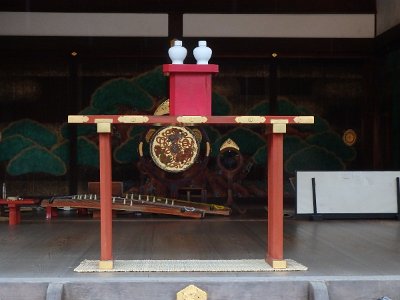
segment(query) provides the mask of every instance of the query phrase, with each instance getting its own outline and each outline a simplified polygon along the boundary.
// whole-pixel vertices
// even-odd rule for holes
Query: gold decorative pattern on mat
[[[207,293],[194,285],[190,285],[188,286],[177,293],[177,300],[207,300]]]
[[[161,129],[154,134],[150,146],[150,153],[153,160],[157,166],[166,171],[171,172],[181,172],[192,166],[198,157],[199,149],[198,141],[193,133],[188,128],[175,126],[169,126]]]
[[[135,116],[122,116],[118,117],[118,121],[121,123],[147,123],[149,120],[150,119],[146,116],[137,115]]]
[[[307,267],[291,259],[286,259],[287,264],[287,268],[277,269],[273,268],[262,259],[244,259],[242,260],[114,260],[114,265],[112,270],[103,270],[99,269],[99,260],[85,260],[81,262],[79,266],[73,270],[77,272],[268,272],[291,271],[308,271]]]
[[[265,123],[266,119],[265,117],[259,116],[238,116],[240,117],[236,117],[235,120],[237,123],[254,124]]]

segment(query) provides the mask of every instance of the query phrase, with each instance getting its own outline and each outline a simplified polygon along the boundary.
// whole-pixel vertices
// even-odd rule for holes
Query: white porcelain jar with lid
[[[182,46],[182,41],[178,40],[176,40],[175,39],[174,44],[168,51],[169,56],[172,62],[172,64],[183,64],[184,59],[185,59],[187,54],[187,50],[186,48]]]
[[[197,64],[208,64],[208,62],[210,59],[212,54],[212,50],[208,47],[207,46],[207,42],[203,40],[198,42],[198,47],[197,47],[193,50],[193,54],[196,60],[197,60]]]

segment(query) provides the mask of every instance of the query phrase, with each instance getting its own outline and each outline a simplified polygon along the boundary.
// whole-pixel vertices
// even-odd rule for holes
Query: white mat
[[[286,259],[287,263],[287,268],[283,269],[274,269],[262,259],[245,259],[241,260],[114,260],[114,268],[109,270],[99,270],[99,260],[85,260],[81,262],[79,266],[73,270],[77,272],[263,272],[286,271],[306,271],[308,268],[295,261],[290,259]]]

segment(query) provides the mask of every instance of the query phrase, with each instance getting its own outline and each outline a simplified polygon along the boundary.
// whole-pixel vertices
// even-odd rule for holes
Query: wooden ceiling
[[[72,51],[78,51],[82,57],[102,57],[106,56],[121,57],[128,56],[146,59],[163,58],[169,46],[169,39],[174,38],[179,38],[182,31],[182,13],[287,13],[306,14],[310,13],[367,14],[374,14],[376,10],[375,0],[216,0],[189,1],[181,0],[149,0],[137,1],[115,0],[0,0],[0,11],[43,12],[94,12],[149,13],[167,13],[171,15],[169,26],[170,38],[143,38],[59,37],[30,37],[6,36],[0,37],[0,55],[6,57],[35,56],[33,57],[63,56],[67,55]],[[245,57],[252,58],[270,58],[273,52],[277,52],[283,57],[320,57],[325,58],[368,57],[374,51],[373,39],[318,39],[258,38],[246,39],[246,44],[240,41],[244,39],[230,38],[207,39],[212,46],[216,57],[223,58]],[[196,43],[195,39],[185,38],[185,44],[192,49]]]

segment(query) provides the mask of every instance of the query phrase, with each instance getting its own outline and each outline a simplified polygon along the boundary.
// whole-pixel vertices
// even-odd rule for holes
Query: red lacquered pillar
[[[113,269],[112,242],[112,165],[111,160],[112,156],[111,141],[111,123],[97,123],[97,130],[99,138],[100,171],[100,211],[101,233],[101,255],[99,263],[99,269]]]
[[[16,204],[12,203],[10,204],[8,204],[9,212],[9,225],[17,225],[18,223],[18,209]]]
[[[272,131],[268,136],[268,219],[268,240],[266,260],[272,267],[277,269],[286,268],[287,266],[286,260],[283,259],[283,136],[286,131],[286,124],[272,124]]]
[[[21,213],[20,206],[16,205],[16,223],[19,224],[20,224],[21,220]]]

